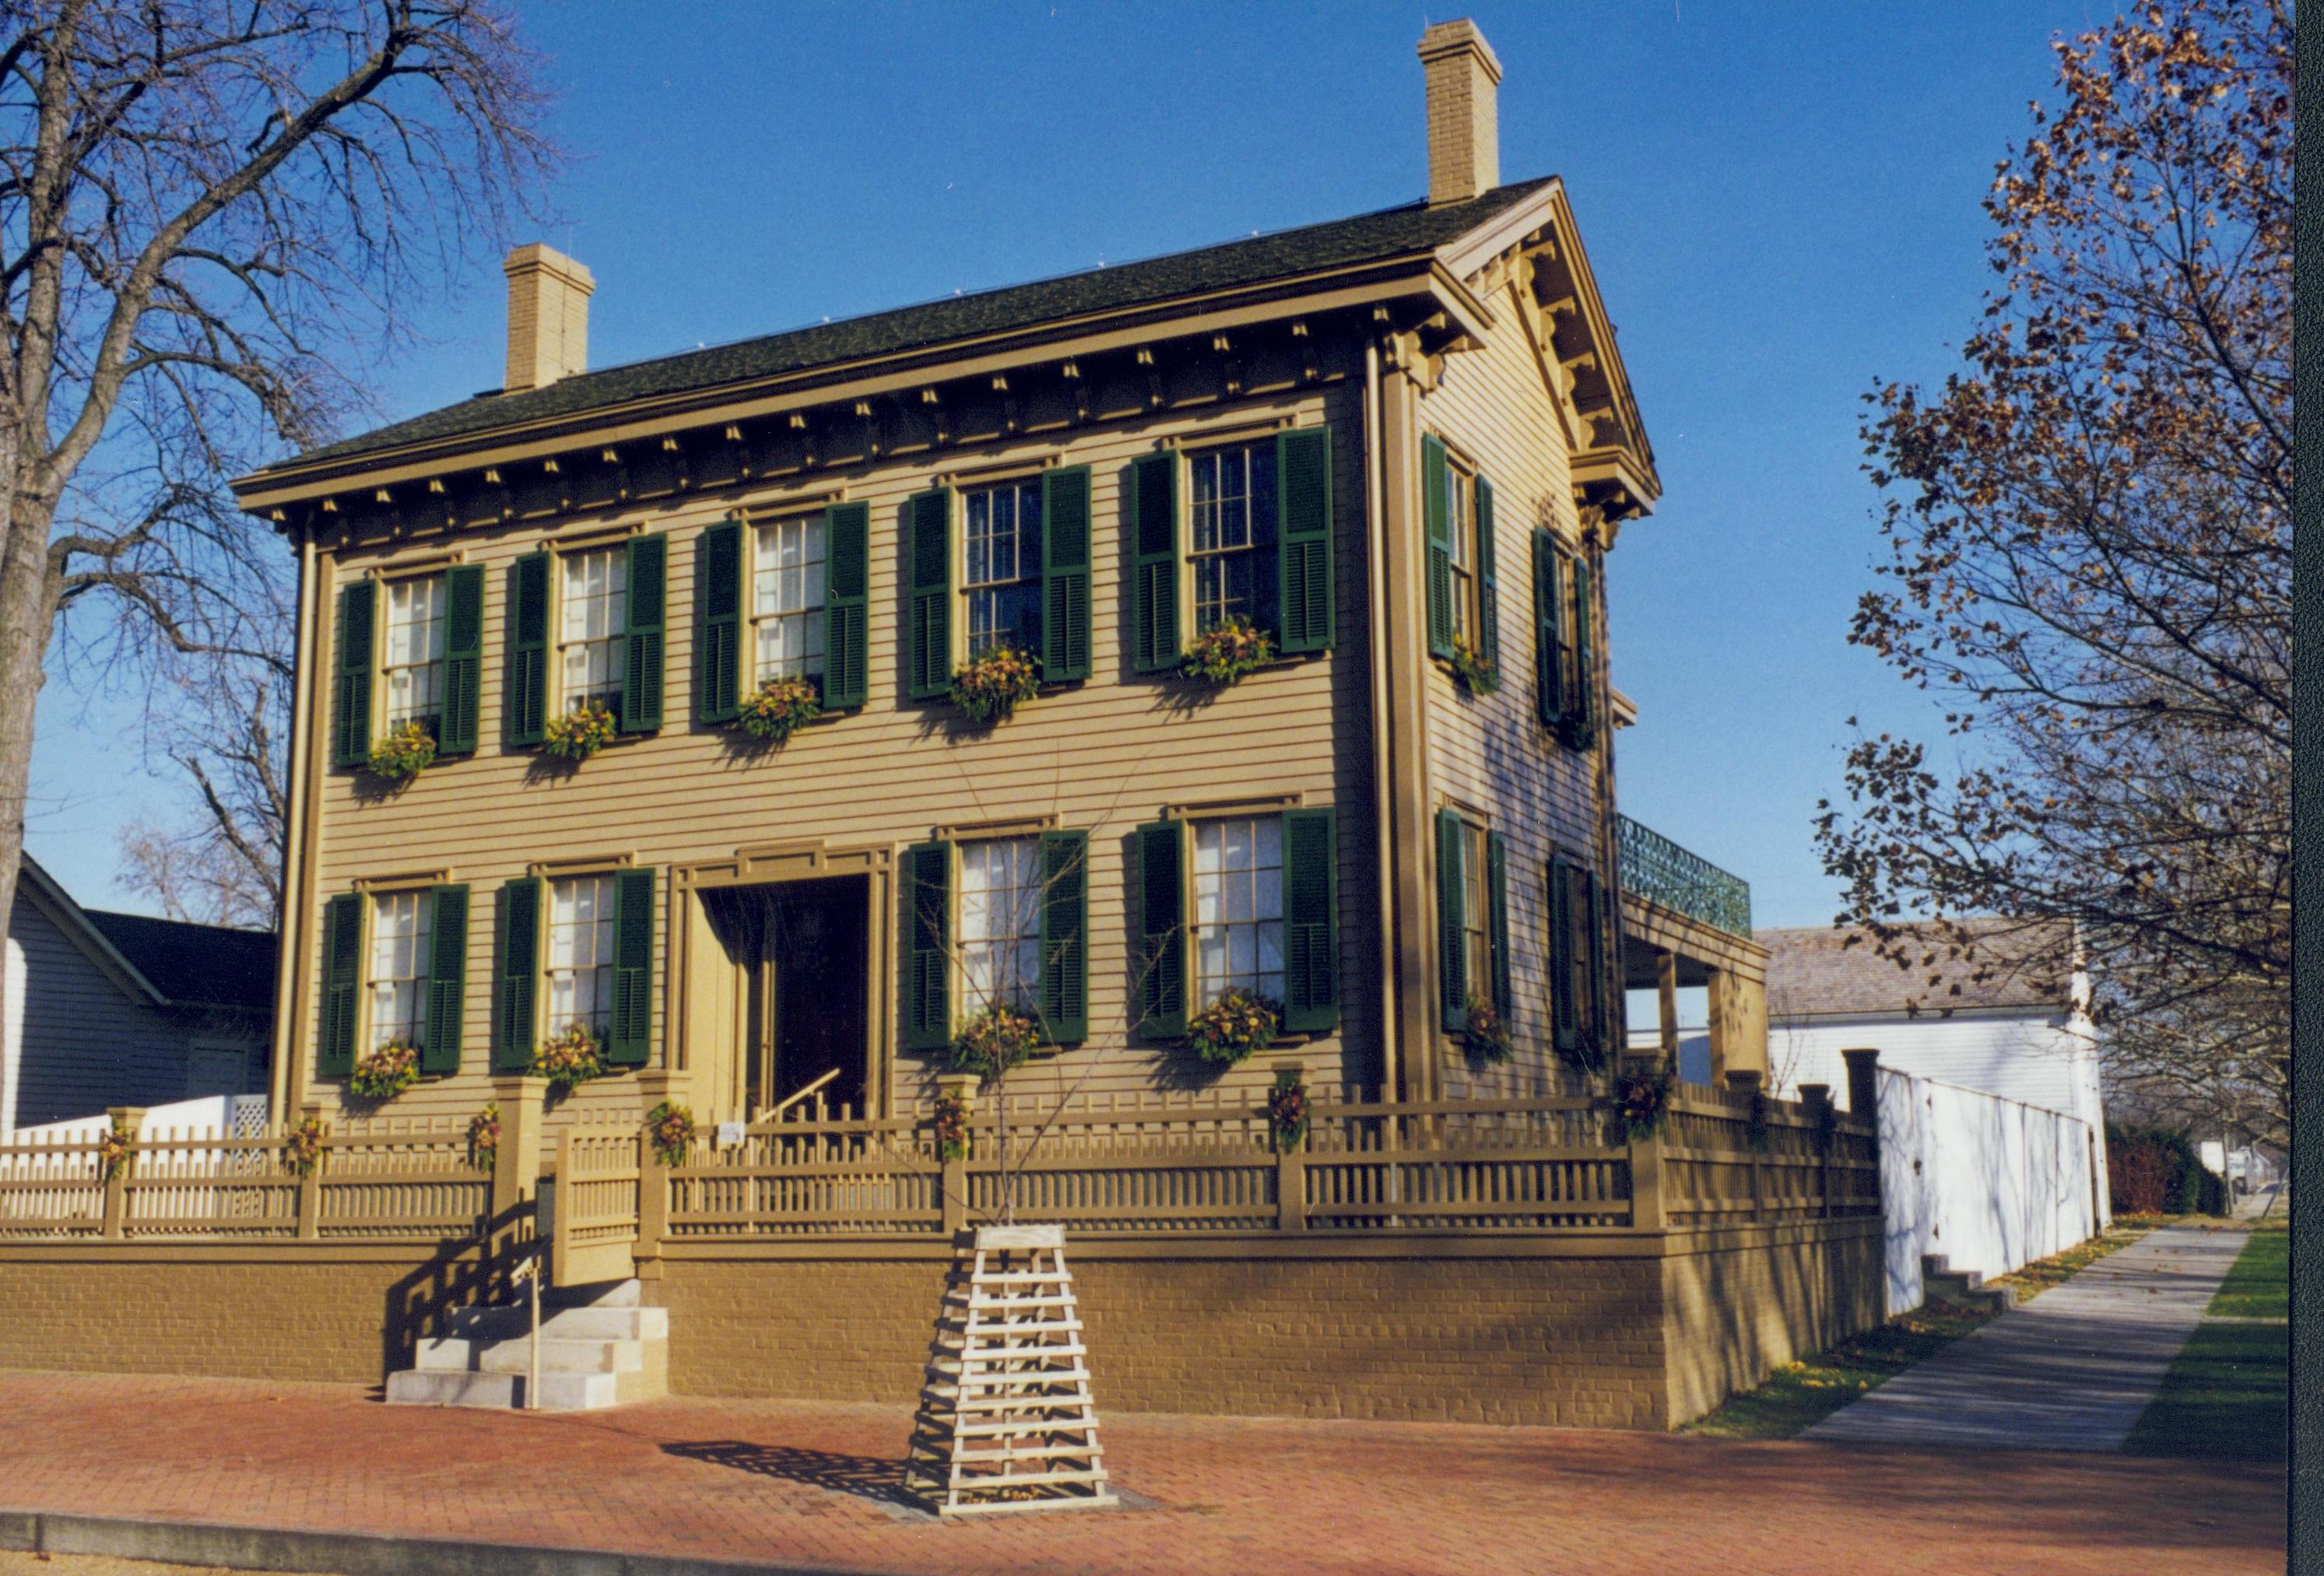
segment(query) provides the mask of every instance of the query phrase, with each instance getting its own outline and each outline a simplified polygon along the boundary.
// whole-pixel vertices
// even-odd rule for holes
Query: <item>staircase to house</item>
[[[633,1279],[599,1286],[553,1289],[543,1295],[540,1344],[540,1410],[591,1410],[667,1395],[668,1310],[641,1305],[640,1283]],[[389,1403],[513,1408],[525,1406],[530,1353],[529,1302],[456,1309],[447,1317],[444,1334],[419,1341],[414,1369],[389,1375],[385,1398]]]
[[[1951,1269],[1947,1255],[1924,1254],[1922,1258],[1924,1301],[1941,1301],[1961,1306],[2004,1313],[2015,1307],[2015,1293],[2012,1287],[1983,1285],[1981,1271]]]

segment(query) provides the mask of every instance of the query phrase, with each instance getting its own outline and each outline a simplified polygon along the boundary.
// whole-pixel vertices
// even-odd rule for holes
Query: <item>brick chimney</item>
[[[515,248],[503,263],[509,283],[507,358],[504,392],[512,393],[547,385],[586,368],[588,301],[594,290],[594,277],[583,264],[546,245],[536,244]]]
[[[1417,47],[1425,75],[1429,167],[1428,201],[1432,206],[1466,200],[1499,185],[1498,135],[1497,88],[1503,69],[1487,41],[1471,21],[1461,18],[1427,27]]]

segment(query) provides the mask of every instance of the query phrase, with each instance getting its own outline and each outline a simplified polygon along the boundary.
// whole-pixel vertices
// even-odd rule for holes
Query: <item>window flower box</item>
[[[996,647],[966,662],[955,674],[951,691],[952,703],[972,723],[985,723],[1006,720],[1018,706],[1034,698],[1040,687],[1040,659],[1026,652],[1006,646]]]

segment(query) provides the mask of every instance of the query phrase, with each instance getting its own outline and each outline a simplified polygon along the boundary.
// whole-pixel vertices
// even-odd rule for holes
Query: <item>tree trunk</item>
[[[0,558],[0,936],[5,936],[13,912],[23,842],[37,698],[44,678],[44,655],[56,613],[56,589],[47,550],[51,510],[16,492],[16,508],[7,518],[6,551]]]

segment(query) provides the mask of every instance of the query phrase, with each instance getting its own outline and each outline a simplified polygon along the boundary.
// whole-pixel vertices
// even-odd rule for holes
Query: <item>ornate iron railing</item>
[[[1626,890],[1747,939],[1752,935],[1749,883],[1718,867],[1625,815],[1618,816],[1621,884]]]

